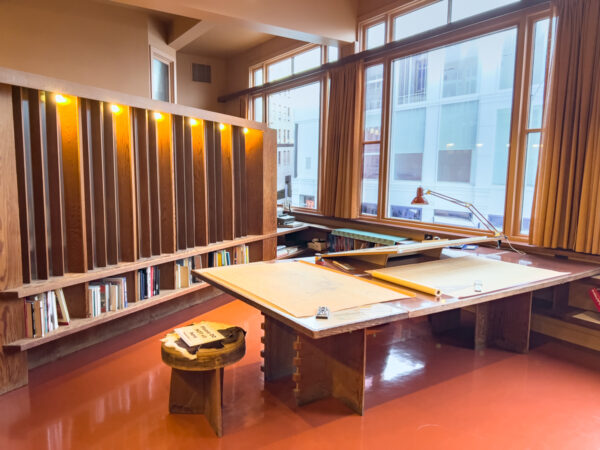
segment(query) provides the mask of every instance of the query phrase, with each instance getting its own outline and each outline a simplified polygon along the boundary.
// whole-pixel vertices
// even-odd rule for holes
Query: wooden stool
[[[237,362],[245,355],[245,334],[241,328],[234,328],[230,337],[225,340],[223,348],[200,348],[195,355],[189,353],[185,354],[172,346],[179,338],[176,333],[170,333],[163,340],[161,347],[162,361],[172,368],[171,377],[169,403],[169,412],[177,414],[204,414],[217,435],[221,437],[223,432],[222,423],[223,372],[225,366]],[[225,330],[233,327],[227,324],[208,322],[211,327],[218,330]]]

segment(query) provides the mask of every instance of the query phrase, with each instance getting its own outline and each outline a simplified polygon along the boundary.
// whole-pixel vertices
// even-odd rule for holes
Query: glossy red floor
[[[300,407],[294,405],[291,380],[281,381],[264,390],[260,365],[260,313],[248,306],[223,296],[212,302],[135,331],[31,372],[29,386],[0,396],[0,449],[123,449],[191,449],[306,449],[332,448],[341,449],[400,448],[413,449],[600,449],[600,355],[555,342],[548,342],[536,347],[526,356],[495,350],[475,352],[467,347],[468,340],[456,335],[433,337],[425,320],[385,326],[369,336],[366,411],[363,417],[353,414],[343,405],[332,399]],[[224,415],[225,437],[217,439],[203,416],[167,414],[169,370],[161,361],[159,338],[178,322],[187,322],[198,313],[198,318],[238,324],[247,330],[247,353],[243,360],[225,370]]]

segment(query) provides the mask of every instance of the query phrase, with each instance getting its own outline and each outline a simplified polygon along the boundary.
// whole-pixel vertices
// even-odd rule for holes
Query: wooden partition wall
[[[116,318],[142,308],[135,304],[139,297],[136,270],[157,265],[161,270],[161,295],[144,305],[172,300],[201,288],[174,289],[175,260],[206,254],[213,251],[245,244],[250,246],[252,261],[275,258],[276,232],[275,144],[274,133],[263,124],[211,112],[134,97],[39,76],[0,68],[0,311],[5,332],[0,332],[0,393],[25,383],[27,379],[26,350],[111,319],[86,318],[85,297],[89,282],[116,275],[127,278],[129,303],[136,308],[110,313]],[[24,298],[59,288],[63,289],[74,323],[43,338],[25,339],[23,306]]]

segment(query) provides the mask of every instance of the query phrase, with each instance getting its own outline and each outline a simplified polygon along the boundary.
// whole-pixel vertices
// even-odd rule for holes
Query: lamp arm
[[[463,207],[467,209],[490,231],[494,233],[494,236],[501,236],[502,234],[473,204],[457,199],[435,191],[427,190],[424,194],[434,196]]]

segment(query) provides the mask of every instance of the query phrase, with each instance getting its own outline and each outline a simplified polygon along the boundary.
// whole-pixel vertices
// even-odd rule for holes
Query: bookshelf
[[[248,245],[251,261],[274,259],[277,239],[275,172],[276,142],[274,132],[263,124],[213,112],[141,98],[0,67],[0,283],[0,394],[27,383],[27,351],[59,341],[64,337],[170,302],[200,302],[211,298],[212,288],[201,282],[177,289],[175,283],[178,260],[195,257],[207,265],[209,253]],[[38,338],[26,338],[24,303],[26,298],[62,288],[72,321]],[[128,307],[86,318],[88,285],[110,277],[126,278]],[[160,293],[141,301],[138,270],[156,266],[160,271]]]

